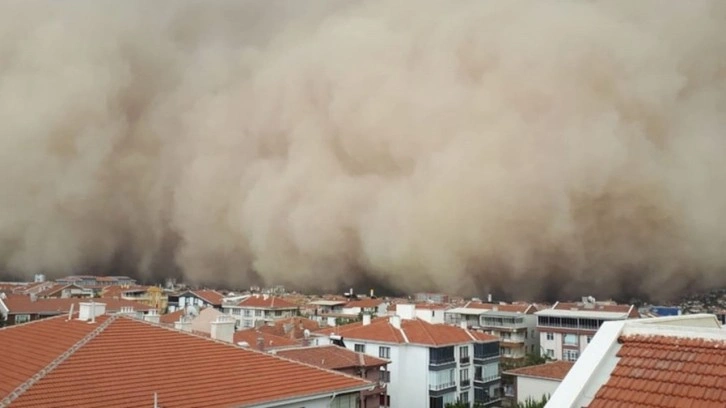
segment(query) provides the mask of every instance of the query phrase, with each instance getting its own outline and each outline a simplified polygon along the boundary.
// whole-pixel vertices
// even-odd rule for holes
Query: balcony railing
[[[449,364],[457,362],[456,361],[454,357],[452,357],[448,358],[434,359],[430,360],[429,364],[433,366],[440,365],[444,365]]]
[[[470,357],[468,356],[462,356],[464,357],[460,357],[460,364],[464,365],[465,364],[469,364],[470,362]]]
[[[435,384],[431,384],[429,385],[429,389],[433,391],[438,391],[450,388],[455,388],[457,383],[453,382],[446,382],[448,383]]]
[[[461,380],[460,385],[462,387],[469,387],[471,384],[471,380],[467,379],[463,380]]]

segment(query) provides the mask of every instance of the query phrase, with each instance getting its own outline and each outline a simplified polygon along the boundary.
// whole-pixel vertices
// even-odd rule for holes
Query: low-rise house
[[[385,395],[386,391],[385,382],[381,381],[381,373],[386,371],[386,365],[390,362],[386,360],[367,355],[362,353],[358,353],[336,345],[328,345],[280,350],[273,353],[279,356],[326,369],[335,370],[353,376],[357,376],[377,384],[375,388],[361,392],[359,408],[379,408],[382,401],[386,400]]]
[[[597,331],[605,322],[639,318],[640,314],[634,305],[621,305],[610,302],[599,302],[591,297],[584,297],[581,302],[573,303],[558,302],[549,309],[544,309],[536,312],[538,329],[542,355],[558,360],[576,361],[585,350]]]
[[[343,308],[348,302],[345,300],[338,300],[320,299],[309,302],[306,306],[305,309],[310,318],[319,321],[324,319],[324,316],[330,313],[341,314]]]
[[[647,407],[651,408],[682,407],[714,408],[726,406],[726,332],[713,314],[692,315],[613,321],[603,323],[591,343],[574,365],[547,403],[546,408],[576,408]]]
[[[525,367],[507,371],[501,374],[504,382],[504,377],[510,377],[512,381],[507,381],[503,391],[509,407],[515,407],[519,404],[525,404],[528,400],[537,401],[541,401],[543,397],[548,398],[553,394],[574,364],[573,362],[565,361],[554,361],[548,363]]]
[[[447,304],[424,303],[415,303],[415,313],[417,318],[433,324],[441,324],[445,323],[445,311],[450,308]],[[388,306],[387,315],[396,315],[396,303]]]
[[[38,292],[36,295],[39,298],[91,298],[94,293],[91,289],[81,287],[74,284],[56,284]]]
[[[208,307],[213,307],[221,310],[222,308],[224,295],[214,290],[191,290],[176,294],[172,294],[168,295],[168,311],[173,312],[179,309],[192,306],[200,309]]]
[[[266,322],[294,317],[299,314],[299,306],[289,302],[282,298],[266,295],[261,295],[255,294],[234,303],[227,303],[223,304],[223,309],[224,313],[231,315],[238,321],[238,327],[245,328],[249,328],[264,324]]]
[[[0,294],[0,313],[6,318],[6,325],[10,325],[19,324],[68,313],[79,310],[79,303],[88,301],[88,299],[70,298],[54,298],[42,299],[36,298],[34,294],[29,296],[21,295],[10,295]],[[114,299],[107,299],[103,301],[105,308],[108,312],[124,312],[138,317],[142,317],[155,309],[146,305],[131,301]]]
[[[48,406],[82,407],[87,408],[154,407],[192,408],[201,407],[300,408],[355,407],[361,391],[374,389],[376,385],[364,379],[314,367],[235,345],[190,334],[120,315],[107,315],[100,306],[91,310],[86,302],[76,317],[60,316],[0,330],[0,344],[4,345],[0,359],[0,405],[18,408]]]
[[[428,408],[443,408],[447,404],[459,400],[465,403],[478,403],[484,406],[495,405],[499,400],[499,340],[494,336],[460,327],[441,324],[431,324],[416,317],[415,305],[397,304],[396,315],[374,319],[365,313],[361,322],[341,326],[324,328],[317,332],[317,344],[341,344],[354,351],[389,360],[388,373],[382,374],[384,381],[388,382],[386,400],[382,406],[398,407],[405,406]]]
[[[341,313],[347,315],[359,315],[363,313],[369,314],[373,316],[381,316],[386,315],[388,303],[379,298],[372,298],[368,299],[363,299],[350,301],[342,307]]]

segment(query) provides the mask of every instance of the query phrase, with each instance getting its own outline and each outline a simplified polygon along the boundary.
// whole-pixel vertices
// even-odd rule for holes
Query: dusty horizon
[[[479,297],[491,291],[516,298],[646,295],[666,299],[684,291],[726,286],[725,167],[720,164],[726,142],[726,2],[592,1],[530,2],[345,1],[308,4],[292,1],[70,1],[8,2],[0,4],[0,246],[0,271],[29,278],[40,271],[51,277],[83,273],[115,273],[156,279],[174,275],[187,281],[242,287],[257,284],[326,290],[375,285],[398,292],[434,290]]]

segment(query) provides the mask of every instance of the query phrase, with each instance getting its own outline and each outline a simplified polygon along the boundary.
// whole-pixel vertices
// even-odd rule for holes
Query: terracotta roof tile
[[[262,338],[264,344],[263,346],[265,350],[287,347],[295,347],[300,346],[300,342],[283,337],[261,332],[252,328],[238,331],[234,333],[233,341],[236,345],[241,342],[245,342],[252,348],[257,348],[259,339]]]
[[[313,332],[320,329],[320,324],[316,321],[301,317],[294,317],[290,318],[273,321],[273,325],[264,325],[258,328],[259,331],[278,336],[295,339],[302,339],[306,330]]]
[[[37,293],[38,298],[39,297],[44,297],[51,296],[61,291],[66,288],[71,286],[76,287],[75,285],[71,284],[54,284],[54,285],[43,290]]]
[[[556,361],[548,363],[525,367],[507,371],[506,374],[522,376],[543,378],[561,380],[563,380],[574,364],[574,362],[564,361]]]
[[[180,318],[186,315],[186,311],[184,309],[180,309],[176,311],[171,313],[167,313],[160,316],[159,320],[161,324],[174,324],[174,323],[179,321]]]
[[[55,298],[37,299],[33,301],[30,296],[24,295],[8,295],[3,301],[8,308],[10,314],[38,314],[55,315],[69,312],[72,304],[75,311],[79,310],[79,302],[89,302],[91,299],[67,298]],[[113,312],[120,311],[122,307],[133,307],[135,311],[146,311],[154,309],[153,307],[137,302],[127,300],[115,299],[95,299],[96,302],[106,304],[106,312]]]
[[[499,341],[498,337],[475,331],[463,329],[459,327],[441,324],[432,324],[419,319],[401,319],[401,329],[395,328],[390,322],[390,318],[376,318],[368,325],[364,325],[360,322],[342,326],[330,327],[316,332],[324,335],[333,333],[347,338],[392,343],[409,343],[438,346],[476,342]]]
[[[336,345],[319,346],[300,348],[277,351],[275,354],[282,357],[327,369],[339,369],[361,367],[379,367],[388,364],[388,361],[361,353],[358,353]]]
[[[619,360],[608,380],[598,391],[588,408],[619,407],[637,407],[650,408],[673,407],[726,407],[726,340],[691,339],[661,336],[623,336],[618,340],[623,344],[617,354]]]
[[[342,307],[349,308],[362,308],[360,309],[369,308],[375,308],[385,302],[381,299],[363,299],[359,300],[350,301]]]
[[[227,407],[282,400],[305,395],[315,395],[336,392],[356,391],[373,385],[361,379],[313,367],[262,353],[207,339],[121,316],[115,316],[104,322],[95,324],[67,322],[61,317],[43,320],[0,330],[0,344],[6,345],[12,339],[16,353],[1,353],[25,355],[30,362],[19,361],[16,357],[5,355],[0,357],[4,362],[13,357],[11,368],[20,363],[23,370],[0,370],[0,378],[5,390],[28,378],[100,324],[108,324],[85,344],[13,401],[12,406],[17,408],[39,406],[105,408],[136,406],[151,406],[156,392],[160,406],[180,408],[191,407]],[[39,347],[42,351],[41,358],[33,358]],[[188,369],[194,369],[191,377]]]
[[[191,293],[202,299],[208,303],[217,306],[221,306],[224,295],[214,290],[196,290]]]
[[[248,307],[270,309],[294,309],[299,307],[295,304],[291,303],[281,298],[272,296],[263,296],[253,295],[239,302],[237,306],[244,307]]]

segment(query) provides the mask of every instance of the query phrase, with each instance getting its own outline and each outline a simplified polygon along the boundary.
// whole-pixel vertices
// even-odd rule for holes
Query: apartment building
[[[638,318],[640,317],[638,309],[631,305],[620,305],[613,302],[599,302],[592,297],[583,297],[581,302],[571,303],[558,302],[549,309],[545,309],[535,312],[537,319],[537,328],[540,338],[541,354],[557,360],[576,361],[585,350],[597,331],[605,322]]]
[[[500,397],[499,368],[499,340],[495,337],[481,332],[443,324],[432,324],[416,317],[415,305],[396,304],[396,315],[374,319],[364,314],[362,322],[323,329],[316,333],[318,344],[338,344],[355,351],[390,360],[387,373],[381,373],[383,380],[388,383],[386,399],[381,406],[400,407],[441,408],[458,400],[467,403],[478,403],[482,406],[491,406],[497,403]]]
[[[524,359],[527,354],[539,354],[540,340],[536,332],[537,320],[535,313],[538,309],[532,304],[488,304],[485,312],[479,315],[479,327],[490,334],[499,337],[501,357],[512,362]]]
[[[245,328],[250,328],[271,321],[290,318],[296,316],[299,312],[299,306],[281,298],[267,295],[255,294],[233,303],[223,302],[223,312],[233,316],[238,322],[238,327]]]

